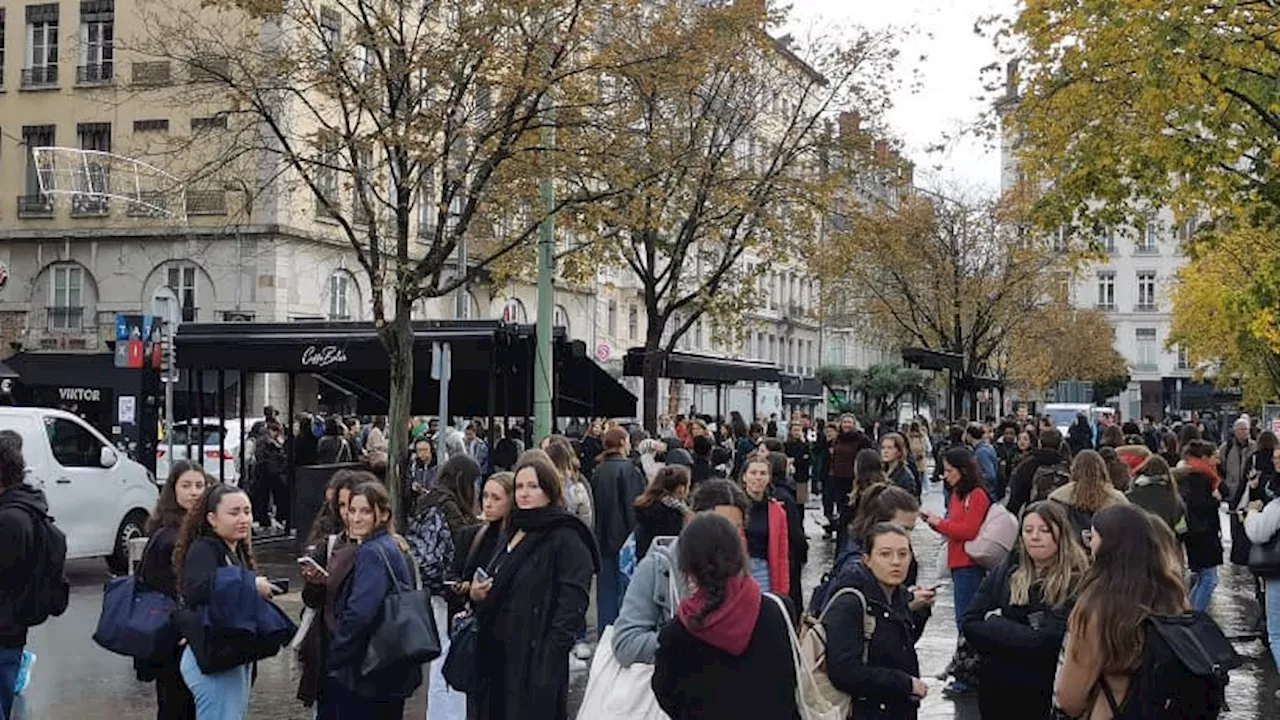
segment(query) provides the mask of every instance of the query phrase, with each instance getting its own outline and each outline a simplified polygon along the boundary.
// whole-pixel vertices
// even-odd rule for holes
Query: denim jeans
[[[750,557],[750,571],[751,575],[758,583],[762,592],[771,592],[771,578],[769,570],[769,565],[766,559]]]
[[[14,692],[22,659],[23,651],[22,647],[16,648],[0,648],[0,720],[8,720],[13,706],[15,696]]]
[[[601,569],[596,579],[597,593],[596,601],[597,609],[597,621],[596,632],[598,638],[605,628],[616,620],[620,610],[621,599],[618,558],[616,554],[612,557],[601,557]]]
[[[1218,584],[1218,566],[1203,569],[1195,572],[1193,582],[1188,594],[1189,601],[1193,609],[1202,612],[1207,610],[1214,591]]]
[[[197,720],[242,720],[247,717],[251,686],[252,664],[247,664],[219,673],[207,675],[202,672],[190,648],[183,650],[180,667],[183,677],[195,700]]]
[[[976,567],[958,568],[951,570],[956,628],[961,627],[964,614],[978,591],[985,574],[983,568]]]
[[[1266,627],[1269,639],[1271,653],[1276,667],[1280,670],[1280,578],[1265,579],[1265,611]]]

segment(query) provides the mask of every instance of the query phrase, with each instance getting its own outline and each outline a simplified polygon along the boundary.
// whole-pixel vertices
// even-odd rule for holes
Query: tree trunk
[[[658,411],[660,377],[662,365],[661,361],[660,332],[656,335],[651,332],[646,335],[645,354],[642,372],[642,391],[643,415],[642,419],[643,427],[650,433],[656,436]]]
[[[390,494],[393,512],[401,530],[405,527],[403,523],[407,520],[409,499],[402,496],[403,485],[401,477],[407,455],[408,423],[410,417],[414,383],[414,361],[413,332],[410,320],[411,304],[397,297],[395,317],[379,329],[379,335],[388,354],[390,379],[388,417],[387,421],[388,461],[386,476],[386,484]]]

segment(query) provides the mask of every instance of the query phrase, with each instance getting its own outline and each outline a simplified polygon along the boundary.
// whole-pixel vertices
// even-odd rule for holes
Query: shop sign
[[[348,358],[344,349],[336,345],[330,345],[320,346],[312,345],[305,348],[302,354],[301,363],[304,367],[324,368],[333,365],[347,362]]]
[[[64,401],[83,402],[99,402],[101,399],[101,390],[90,388],[59,388],[59,398]]]

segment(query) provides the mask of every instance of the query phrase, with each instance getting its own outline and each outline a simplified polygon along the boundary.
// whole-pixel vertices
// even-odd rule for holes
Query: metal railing
[[[22,88],[43,88],[56,87],[58,80],[58,66],[54,64],[44,66],[25,68],[21,71],[21,78],[20,83]]]
[[[102,63],[77,66],[76,79],[77,85],[93,85],[108,84],[114,81],[114,61],[107,61]]]
[[[43,194],[17,196],[17,210],[19,218],[45,218],[52,217],[53,211],[52,197]]]

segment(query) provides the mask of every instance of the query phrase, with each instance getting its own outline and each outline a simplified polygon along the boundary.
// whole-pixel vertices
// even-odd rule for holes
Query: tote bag
[[[765,597],[769,598],[782,614],[787,629],[792,652],[796,681],[795,699],[798,713],[801,720],[848,720],[849,706],[833,702],[823,695],[819,681],[814,675],[810,666],[802,659],[800,642],[792,623],[790,615],[783,601],[772,593],[765,593]]]
[[[975,563],[987,570],[993,569],[1001,564],[1008,557],[1015,545],[1019,534],[1019,521],[1002,504],[992,502],[989,508],[976,538],[964,543],[963,549]]]
[[[624,669],[614,656],[613,646],[614,625],[609,625],[603,630],[596,648],[583,701],[576,720],[670,720],[661,709],[650,686],[655,666],[645,663],[635,663]]]
[[[383,600],[379,622],[371,634],[360,672],[365,675],[399,666],[427,664],[441,655],[441,643],[430,602],[430,592],[420,589],[421,582],[416,580],[414,589],[403,589],[387,557],[380,546],[377,550],[391,579],[391,591]]]

